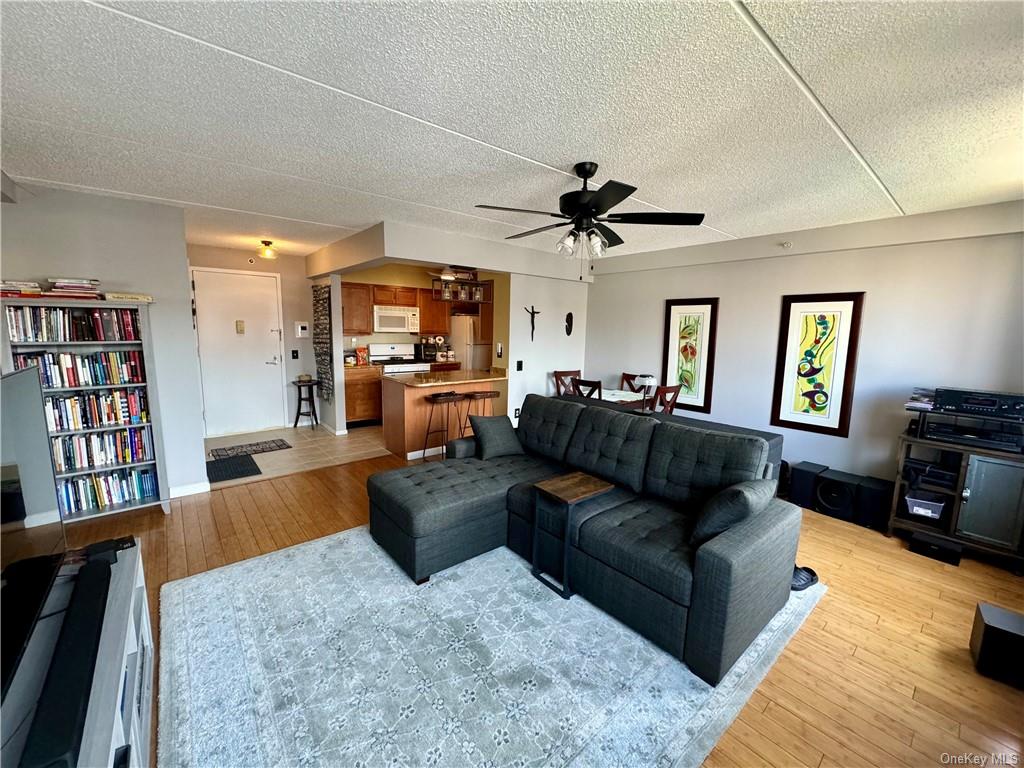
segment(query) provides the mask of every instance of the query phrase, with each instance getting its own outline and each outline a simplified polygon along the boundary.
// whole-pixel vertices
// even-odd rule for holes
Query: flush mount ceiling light
[[[272,241],[268,240],[261,240],[262,245],[258,250],[258,256],[263,259],[272,260],[277,259],[277,251],[272,246]]]

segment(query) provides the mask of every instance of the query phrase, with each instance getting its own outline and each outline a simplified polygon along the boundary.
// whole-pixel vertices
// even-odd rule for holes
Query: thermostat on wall
[[[305,338],[309,337],[309,321],[295,321],[295,338]]]

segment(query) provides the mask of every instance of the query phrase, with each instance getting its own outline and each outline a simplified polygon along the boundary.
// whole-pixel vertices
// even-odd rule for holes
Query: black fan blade
[[[700,213],[650,212],[641,212],[639,213],[612,213],[605,217],[606,222],[615,223],[657,225],[682,225],[693,226],[700,225],[703,221],[706,214]]]
[[[548,216],[558,218],[570,218],[563,214],[526,209],[522,209],[481,204],[474,207],[484,209],[533,214]]]
[[[602,215],[627,198],[636,191],[636,187],[611,180],[603,184],[589,201],[586,206],[592,209],[594,215]]]
[[[504,239],[517,239],[533,235],[542,232],[557,228],[571,225],[573,221],[567,221],[534,229],[507,237]]]
[[[607,247],[613,247],[624,243],[624,241],[615,232],[605,225],[595,221],[594,226],[603,236],[607,242]]]

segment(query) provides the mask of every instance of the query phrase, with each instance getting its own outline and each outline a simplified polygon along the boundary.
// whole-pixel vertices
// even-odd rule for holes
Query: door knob
[[[961,496],[964,503],[968,502],[970,497],[971,493],[970,489],[965,487],[962,492]]]

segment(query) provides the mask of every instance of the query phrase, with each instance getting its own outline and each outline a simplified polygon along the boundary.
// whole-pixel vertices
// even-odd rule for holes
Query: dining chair
[[[567,394],[573,394],[573,388],[571,380],[575,377],[581,376],[581,370],[567,370],[559,371],[557,370],[553,372],[555,382],[556,396]]]
[[[602,381],[598,380],[584,380],[574,376],[571,380],[573,389],[572,392],[577,396],[595,399],[603,399]]]
[[[648,374],[634,374],[623,372],[620,378],[620,385],[619,389],[634,392],[642,392],[646,387],[642,384],[636,384],[637,379],[648,380],[654,378]]]
[[[675,404],[681,390],[681,385],[676,385],[672,386],[658,386],[654,391],[652,405],[652,412],[660,412],[668,414],[672,414],[675,407]]]

